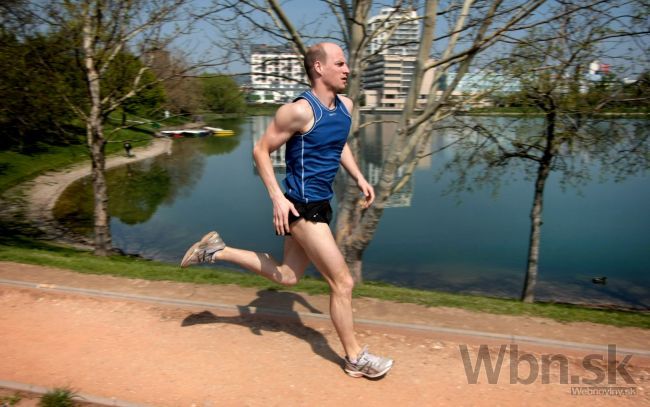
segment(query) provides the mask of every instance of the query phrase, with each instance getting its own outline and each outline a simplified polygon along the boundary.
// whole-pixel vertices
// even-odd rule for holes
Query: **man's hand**
[[[375,193],[373,187],[362,177],[360,177],[357,183],[360,190],[364,195],[365,199],[364,201],[360,201],[360,203],[365,210],[374,202],[375,197]]]
[[[277,195],[272,198],[273,204],[274,219],[273,219],[275,230],[277,235],[284,235],[290,232],[289,219],[289,212],[291,211],[295,216],[299,216],[298,212],[292,203],[283,195]]]
[[[368,183],[360,171],[355,159],[348,144],[346,142],[341,155],[341,164],[352,178],[352,179],[356,180],[358,187],[363,194],[365,198],[364,200],[359,200],[359,205],[366,209],[374,202],[375,194],[373,187]],[[344,99],[345,101],[350,99]]]

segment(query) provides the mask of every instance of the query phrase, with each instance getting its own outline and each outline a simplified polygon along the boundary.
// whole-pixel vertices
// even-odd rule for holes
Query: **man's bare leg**
[[[230,261],[280,284],[291,285],[297,283],[304,273],[310,259],[314,263],[330,286],[330,315],[346,354],[344,370],[349,376],[375,378],[385,375],[391,368],[394,362],[390,359],[370,354],[366,348],[361,350],[355,338],[351,300],[354,283],[340,251],[327,224],[308,222],[301,218],[291,226],[292,237],[285,238],[284,261],[280,263],[268,254],[255,252],[227,247],[216,232],[210,232],[188,249],[181,263],[181,267],[218,260]]]
[[[274,257],[266,253],[259,253],[247,250],[239,249],[227,246],[222,250],[214,254],[213,261],[217,260],[230,262],[238,265],[254,273],[262,276],[282,285],[295,285],[303,275],[309,263],[309,259],[302,248],[291,236],[286,236],[284,244],[284,254],[282,262],[277,261]]]
[[[299,244],[312,262],[328,283],[331,289],[330,298],[330,312],[331,318],[348,358],[356,358],[361,349],[356,340],[354,330],[352,306],[352,292],[354,283],[344,259],[327,224],[310,222],[300,219],[291,224],[291,233],[293,237]]]
[[[279,262],[269,254],[239,249],[227,246],[214,254],[213,261],[227,261],[238,265],[252,272],[284,285],[295,285],[304,274],[306,268],[311,260],[330,286],[331,290],[330,299],[330,312],[331,318],[348,358],[355,358],[361,350],[356,340],[354,333],[352,307],[351,300],[354,283],[343,257],[327,224],[308,222],[300,218],[291,225],[292,236],[287,236],[285,240],[283,261]]]

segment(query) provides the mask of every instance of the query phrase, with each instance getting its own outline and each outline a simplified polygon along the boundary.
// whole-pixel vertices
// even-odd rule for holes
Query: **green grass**
[[[46,150],[32,154],[27,155],[12,151],[0,151],[0,192],[4,191],[9,188],[29,179],[33,178],[42,172],[65,167],[88,158],[87,149],[82,145],[74,145],[65,147],[53,146],[48,146]]]
[[[195,267],[181,271],[178,266],[135,257],[114,255],[107,257],[96,257],[89,252],[51,245],[32,240],[13,237],[0,238],[0,261],[12,261],[24,263],[57,267],[88,274],[100,274],[152,280],[164,280],[204,284],[234,284],[246,287],[277,288],[281,286],[261,277],[247,273],[242,273],[226,269],[222,269]],[[299,290],[315,294],[328,293],[326,283],[310,278],[306,278],[300,285]]]
[[[275,115],[276,112],[281,105],[282,104],[248,104],[246,114],[254,116],[270,116]]]
[[[72,407],[75,405],[74,398],[77,397],[75,392],[67,388],[55,388],[42,396],[39,402],[38,407]]]
[[[35,152],[28,154],[12,151],[0,151],[0,193],[18,184],[31,179],[44,172],[63,168],[76,163],[89,160],[87,147],[84,143],[66,146],[43,146]],[[134,148],[149,144],[153,133],[152,128],[142,127],[142,128],[122,130],[115,135],[106,146],[107,155],[124,153],[122,140],[130,140]]]
[[[54,246],[31,240],[17,238],[0,238],[0,260],[57,267],[83,273],[108,275],[151,280],[163,280],[204,284],[235,284],[240,286],[303,292],[311,294],[327,294],[329,290],[325,282],[312,278],[305,278],[295,287],[284,287],[252,274],[222,269],[194,267],[181,271],[177,266],[159,262],[124,256],[97,257],[87,252]],[[425,290],[403,288],[381,283],[367,282],[355,288],[354,297],[366,297],[408,303],[413,303],[431,307],[451,307],[496,314],[544,317],[564,322],[590,322],[618,326],[629,326],[650,329],[650,314],[643,312],[595,309],[579,306],[548,303],[525,304],[519,301],[481,296],[456,294]]]
[[[0,406],[13,406],[18,405],[18,403],[22,400],[22,396],[18,393],[16,393],[10,396],[8,396],[0,397]]]

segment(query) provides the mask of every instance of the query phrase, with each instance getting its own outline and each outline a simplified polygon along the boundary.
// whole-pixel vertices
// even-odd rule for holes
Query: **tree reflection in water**
[[[227,154],[236,149],[240,142],[240,137],[211,137],[203,139],[185,139],[175,140],[173,144],[173,154],[168,154],[122,166],[107,171],[107,184],[109,200],[109,214],[126,224],[133,225],[146,222],[154,215],[161,204],[171,205],[177,197],[189,193],[200,178],[205,166],[205,160],[207,156]],[[93,226],[93,215],[92,184],[90,178],[86,177],[74,183],[64,191],[53,210],[55,219],[65,228],[73,233],[87,237],[92,236]],[[241,121],[231,122],[230,127],[240,131]]]

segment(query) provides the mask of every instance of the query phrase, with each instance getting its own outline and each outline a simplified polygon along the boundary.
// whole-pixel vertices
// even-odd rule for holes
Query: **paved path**
[[[497,316],[450,309],[435,309],[363,299],[355,300],[356,318],[369,321],[357,324],[359,338],[377,352],[395,357],[396,365],[386,378],[376,381],[349,378],[341,371],[341,347],[326,315],[328,298],[284,292],[261,291],[230,286],[211,286],[139,280],[81,274],[50,268],[0,262],[0,380],[50,387],[69,386],[85,394],[154,406],[289,405],[465,405],[650,405],[650,394],[647,390],[650,379],[649,334],[647,330],[599,326],[595,324],[560,324],[539,318]],[[625,369],[635,383],[629,384],[619,374],[616,384],[602,383],[603,389],[578,384],[593,391],[612,392],[616,385],[635,395],[571,395],[571,384],[560,384],[560,368],[551,367],[548,384],[543,384],[541,368],[538,377],[530,384],[510,384],[510,356],[506,351],[497,383],[489,385],[484,368],[478,376],[478,384],[469,384],[460,348],[466,346],[473,366],[481,344],[493,352],[493,363],[501,345],[508,345],[511,352],[514,339],[520,355],[525,352],[541,364],[543,354],[564,355],[569,375],[578,381],[596,378],[594,370],[606,372],[607,343],[635,352]],[[581,365],[586,354],[602,354],[604,362],[595,359],[590,372]],[[528,377],[528,363],[518,364],[518,378]],[[501,332],[485,330],[486,321],[491,321]],[[589,342],[577,332],[589,333]],[[567,335],[558,337],[563,329]]]

